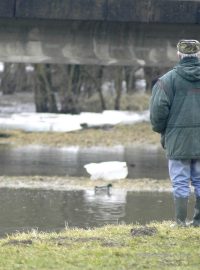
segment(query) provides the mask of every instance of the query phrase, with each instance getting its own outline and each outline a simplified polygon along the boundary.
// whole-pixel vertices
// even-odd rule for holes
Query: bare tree
[[[3,94],[12,94],[15,92],[25,91],[27,87],[27,78],[26,74],[25,65],[24,63],[4,63],[4,69],[2,75],[1,85],[1,89]]]
[[[85,110],[88,104],[95,110],[105,110],[108,108],[113,108],[120,111],[122,94],[122,84],[124,80],[126,83],[126,88],[128,93],[133,93],[135,83],[135,73],[138,67],[110,66],[63,65],[53,64],[34,64],[33,67],[34,71],[28,72],[26,64],[12,64],[6,63],[2,77],[1,90],[6,94],[11,94],[15,92],[28,90],[34,91],[35,104],[37,112],[66,113],[79,113],[82,109]],[[154,70],[146,68],[145,71],[150,85],[153,76]],[[91,102],[96,102],[95,105]]]
[[[60,65],[62,66],[57,66],[55,67],[56,71],[56,74],[55,74],[57,82],[56,86],[58,90],[58,94],[60,102],[60,107],[61,105],[60,112],[63,113],[78,113],[79,111],[79,103],[80,83],[80,67],[76,65]]]
[[[35,78],[36,83],[34,88],[36,111],[39,112],[49,112],[54,113],[58,112],[57,107],[56,101],[55,94],[52,87],[51,76],[51,68],[49,64],[36,64],[34,65],[35,71]]]
[[[94,90],[96,90],[99,96],[99,99],[101,104],[101,108],[102,110],[106,110],[106,102],[102,92],[102,87],[103,77],[104,67],[102,66],[91,67],[85,66],[83,70],[84,75],[84,79],[89,81],[92,85],[93,83]]]
[[[124,68],[119,66],[117,67],[115,67],[115,84],[116,94],[114,108],[116,110],[120,110],[120,104],[122,92],[122,84],[124,76]]]

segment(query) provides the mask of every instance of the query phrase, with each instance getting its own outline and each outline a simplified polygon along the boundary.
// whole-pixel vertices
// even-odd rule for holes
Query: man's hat
[[[199,52],[200,50],[200,42],[196,40],[180,40],[177,45],[177,47],[178,51],[184,54],[195,54]]]

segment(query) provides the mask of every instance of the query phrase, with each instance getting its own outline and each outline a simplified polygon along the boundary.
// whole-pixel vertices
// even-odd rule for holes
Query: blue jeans
[[[191,184],[194,188],[194,190],[196,197],[200,197],[200,159],[192,159],[190,160],[169,160],[168,164],[169,168],[169,173],[172,184],[174,197],[185,197],[183,198],[189,197],[190,193],[190,182],[191,180]]]

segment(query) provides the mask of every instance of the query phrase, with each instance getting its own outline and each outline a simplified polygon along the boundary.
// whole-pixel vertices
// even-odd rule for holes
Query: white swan
[[[93,180],[99,179],[108,180],[117,180],[126,178],[128,174],[128,170],[126,162],[112,161],[108,161],[110,162],[92,163],[91,163],[84,165],[84,167],[86,170],[91,176],[90,178]]]

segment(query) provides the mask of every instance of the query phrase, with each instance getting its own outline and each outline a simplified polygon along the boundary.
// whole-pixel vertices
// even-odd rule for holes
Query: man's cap
[[[177,45],[177,47],[178,51],[184,54],[195,54],[199,52],[200,50],[200,42],[196,40],[180,40]]]

